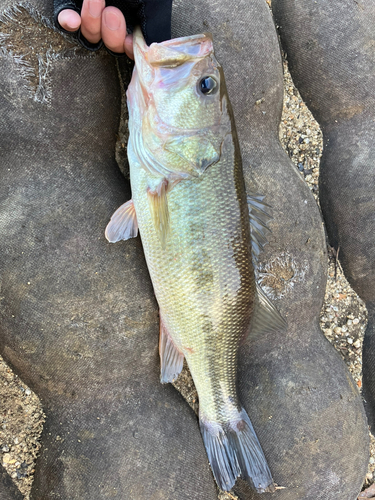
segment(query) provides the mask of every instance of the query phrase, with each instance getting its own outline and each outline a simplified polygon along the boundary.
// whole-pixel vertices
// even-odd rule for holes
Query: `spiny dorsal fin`
[[[264,202],[263,203],[264,196],[259,194],[252,194],[247,196],[247,200],[249,208],[250,222],[251,236],[252,250],[253,264],[256,269],[257,265],[258,259],[260,253],[264,250],[264,246],[268,243],[267,234],[270,230],[267,225],[272,218],[267,212],[271,207]]]
[[[159,350],[161,365],[161,383],[166,383],[171,382],[177,378],[183,367],[184,355],[177,349],[165,328],[161,314],[160,315],[160,327]]]
[[[126,240],[137,236],[138,232],[138,224],[133,200],[131,199],[116,210],[112,216],[110,221],[107,226],[105,232],[105,237],[109,242],[114,243],[122,240]]]
[[[250,336],[254,338],[267,333],[284,332],[287,328],[287,324],[284,318],[280,314],[262,290],[258,284],[256,286],[257,292],[252,319],[250,327]]]
[[[153,218],[154,226],[162,245],[162,248],[165,248],[167,238],[169,230],[169,216],[167,195],[168,185],[168,179],[163,179],[155,189],[148,188],[147,191],[148,200],[152,217]]]

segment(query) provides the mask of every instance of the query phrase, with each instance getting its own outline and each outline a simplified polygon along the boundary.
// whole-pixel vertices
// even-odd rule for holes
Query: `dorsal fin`
[[[272,218],[268,212],[271,207],[263,201],[265,197],[259,194],[252,194],[247,196],[247,200],[249,209],[253,265],[256,270],[259,254],[264,250],[264,246],[268,243],[267,236],[267,232],[271,232],[267,224]],[[284,318],[280,314],[275,307],[262,290],[258,284],[256,286],[257,293],[252,320],[250,327],[250,336],[254,338],[267,333],[273,333],[287,330],[287,324]]]
[[[251,194],[247,196],[247,200],[249,209],[251,236],[252,250],[253,264],[255,269],[257,266],[258,258],[260,253],[264,250],[264,246],[268,243],[267,236],[267,232],[271,232],[267,225],[272,218],[267,212],[271,207],[263,201],[265,197],[259,194]]]
[[[261,289],[257,283],[256,288],[257,293],[249,333],[250,337],[255,338],[268,333],[285,332],[287,328],[287,323],[286,321]]]

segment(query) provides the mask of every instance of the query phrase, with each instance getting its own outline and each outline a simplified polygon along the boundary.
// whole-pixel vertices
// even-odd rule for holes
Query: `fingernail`
[[[89,0],[89,12],[92,17],[96,18],[100,17],[103,9],[103,5],[102,0]]]
[[[78,14],[69,10],[65,10],[61,11],[58,17],[58,22],[59,22],[61,26],[65,27],[65,29],[74,31],[77,30],[80,24],[80,19]]]
[[[120,28],[121,22],[118,16],[112,12],[111,11],[109,12],[105,12],[104,18],[106,26],[111,30],[115,31],[116,30]]]
[[[78,25],[77,27],[76,23],[71,22],[67,22],[67,28],[69,28],[71,30],[76,30],[78,29]]]

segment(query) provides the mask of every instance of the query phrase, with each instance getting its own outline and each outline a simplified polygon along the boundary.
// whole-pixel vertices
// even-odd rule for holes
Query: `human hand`
[[[65,9],[60,12],[57,19],[62,28],[68,31],[75,32],[80,28],[82,36],[91,44],[96,44],[102,39],[105,46],[112,51],[116,53],[124,53],[133,60],[133,35],[127,34],[125,18],[123,14],[118,8],[111,6],[105,7],[105,0],[84,0],[82,6],[81,14],[71,9]]]

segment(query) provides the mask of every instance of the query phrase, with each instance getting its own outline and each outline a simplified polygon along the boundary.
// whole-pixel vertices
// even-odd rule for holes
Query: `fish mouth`
[[[158,43],[153,43],[149,46],[146,44],[140,27],[135,27],[133,34],[133,43],[136,49],[139,49],[143,54],[147,54],[147,61],[150,65],[158,67],[175,67],[190,61],[204,58],[213,53],[213,41],[211,33],[205,33],[177,38]]]

